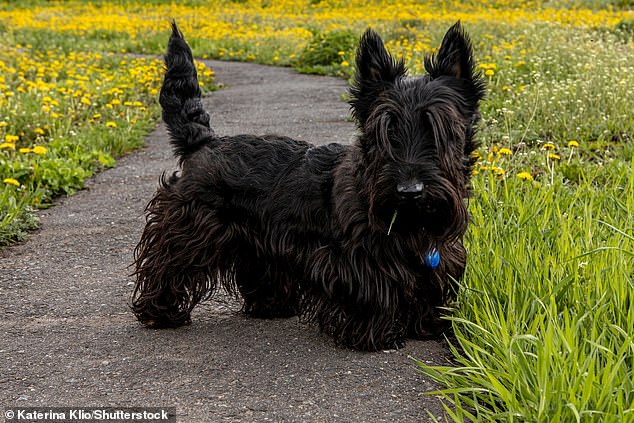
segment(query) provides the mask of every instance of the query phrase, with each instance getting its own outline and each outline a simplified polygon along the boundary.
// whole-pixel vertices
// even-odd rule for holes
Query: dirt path
[[[390,352],[360,353],[335,347],[331,340],[293,318],[273,321],[250,319],[236,313],[238,304],[206,303],[193,312],[193,325],[175,330],[154,331],[142,328],[127,309],[133,281],[129,276],[132,253],[144,223],[143,207],[154,191],[161,171],[175,167],[162,125],[149,136],[146,149],[121,159],[116,168],[102,173],[88,183],[88,189],[41,213],[42,228],[26,243],[0,251],[0,407],[57,406],[177,407],[178,422],[251,422],[255,421],[314,422],[428,422],[428,411],[438,416],[443,408],[435,398],[419,394],[434,387],[418,373],[409,356],[435,363],[445,363],[446,350],[437,342],[409,341],[405,349]],[[276,132],[318,143],[351,141],[354,131],[353,124],[347,121],[348,107],[340,98],[346,83],[337,79],[299,75],[288,69],[237,63],[209,62],[217,74],[217,80],[227,86],[206,99],[216,133],[223,134]]]

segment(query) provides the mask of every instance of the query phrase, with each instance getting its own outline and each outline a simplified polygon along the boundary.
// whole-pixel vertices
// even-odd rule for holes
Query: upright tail
[[[166,68],[163,84],[160,92],[159,101],[162,108],[162,117],[168,128],[175,156],[182,160],[188,155],[196,151],[214,137],[214,133],[210,126],[210,119],[208,114],[203,108],[200,89],[192,53],[176,23],[172,22],[172,33],[169,40],[167,52],[164,59]]]

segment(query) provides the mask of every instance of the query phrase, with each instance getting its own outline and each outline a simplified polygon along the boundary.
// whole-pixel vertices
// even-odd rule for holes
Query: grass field
[[[0,107],[0,245],[16,240],[37,224],[30,210],[49,205],[54,197],[81,188],[83,179],[113,164],[116,157],[141,145],[145,134],[157,120],[156,94],[161,82],[160,62],[135,55],[162,53],[168,34],[168,19],[176,18],[198,56],[293,66],[306,72],[351,76],[356,37],[370,24],[385,37],[389,49],[405,59],[413,73],[421,73],[423,55],[437,47],[447,26],[460,19],[473,38],[477,61],[489,84],[483,113],[471,211],[474,220],[467,237],[469,263],[454,316],[454,362],[445,367],[419,366],[422,372],[438,381],[451,421],[557,422],[634,422],[634,14],[631,0],[542,1],[502,0],[476,1],[243,0],[223,1],[83,1],[53,2],[32,0],[0,4]],[[199,64],[205,88],[213,89],[213,71]]]

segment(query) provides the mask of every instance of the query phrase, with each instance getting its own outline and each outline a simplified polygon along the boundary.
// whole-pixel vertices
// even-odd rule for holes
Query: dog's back
[[[324,210],[330,207],[332,183],[332,171],[343,155],[345,147],[338,144],[315,146],[306,142],[276,135],[239,135],[228,137],[216,136],[210,125],[210,118],[203,105],[192,52],[174,21],[165,59],[166,70],[160,96],[163,119],[167,126],[174,151],[184,174],[191,175],[189,179],[197,179],[200,189],[222,196],[222,204],[236,211],[244,209],[246,219],[248,212],[257,210],[268,226],[294,223],[309,231],[313,230],[320,231],[326,223]],[[304,208],[315,213],[292,213],[293,209],[285,207],[299,194],[310,207]],[[176,183],[179,179],[173,176],[172,183]],[[209,194],[209,201],[214,202],[213,196]],[[255,225],[260,222],[250,222]]]

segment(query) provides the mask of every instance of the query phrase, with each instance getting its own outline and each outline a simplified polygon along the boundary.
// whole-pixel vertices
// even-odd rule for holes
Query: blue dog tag
[[[431,250],[426,254],[424,258],[424,262],[425,266],[429,268],[434,269],[439,266],[440,260],[440,254],[436,248],[434,248]]]

